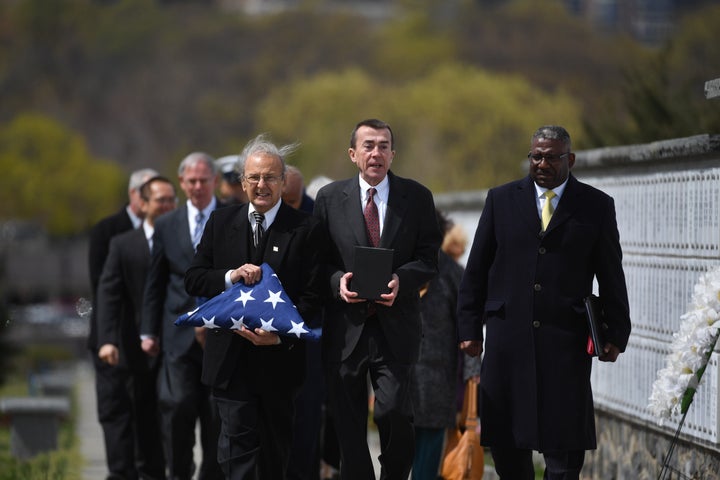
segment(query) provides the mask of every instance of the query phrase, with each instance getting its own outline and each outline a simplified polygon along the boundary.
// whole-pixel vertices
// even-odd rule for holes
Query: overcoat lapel
[[[519,182],[518,186],[519,194],[514,197],[518,204],[513,211],[519,212],[521,217],[517,221],[521,221],[530,228],[533,232],[537,233],[541,231],[541,222],[537,210],[535,182],[528,176],[523,182]]]
[[[549,224],[547,230],[549,232],[558,227],[571,218],[576,209],[582,204],[578,197],[582,194],[578,186],[578,181],[571,175],[569,175],[568,181],[562,196],[552,216]]]

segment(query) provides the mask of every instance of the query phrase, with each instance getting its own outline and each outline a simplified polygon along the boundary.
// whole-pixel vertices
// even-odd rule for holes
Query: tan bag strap
[[[465,413],[465,418],[460,420],[464,422],[466,429],[470,428],[474,430],[477,425],[477,383],[471,378],[466,381],[462,413]]]

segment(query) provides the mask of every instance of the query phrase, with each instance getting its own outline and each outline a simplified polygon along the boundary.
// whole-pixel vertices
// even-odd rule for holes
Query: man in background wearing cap
[[[221,201],[225,204],[240,204],[248,202],[248,198],[243,189],[240,175],[236,168],[239,157],[238,155],[228,155],[220,158],[216,160],[216,166],[221,175],[219,185],[219,196]]]

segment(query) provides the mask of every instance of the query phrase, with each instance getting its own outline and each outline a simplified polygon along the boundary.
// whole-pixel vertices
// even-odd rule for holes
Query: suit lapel
[[[263,261],[268,263],[273,269],[277,270],[281,265],[284,258],[288,251],[290,243],[294,235],[294,230],[288,227],[288,210],[292,207],[282,204],[275,219],[266,233],[265,244],[265,248],[263,254]]]
[[[250,235],[250,224],[248,218],[248,204],[245,204],[239,209],[237,214],[231,223],[231,225],[227,232],[229,245],[238,246],[233,251],[232,255],[234,261],[230,263],[239,265],[250,262],[251,256],[250,246],[248,242]]]
[[[188,264],[191,262],[194,256],[194,249],[190,235],[190,228],[188,218],[188,211],[187,206],[184,202],[174,213],[173,226],[173,231],[177,233],[178,236],[180,249],[184,258],[186,259]]]
[[[360,189],[357,177],[353,177],[352,179],[348,180],[343,191],[344,196],[343,201],[343,212],[350,230],[355,238],[355,243],[359,245],[369,246],[365,226],[364,216],[360,204]]]
[[[379,246],[385,248],[390,248],[398,232],[403,219],[409,207],[409,199],[403,183],[399,182],[392,172],[388,172],[389,184],[389,195],[382,233]]]
[[[142,226],[139,228],[134,230],[132,235],[130,238],[129,243],[131,243],[132,252],[139,258],[141,258],[149,264],[150,260],[150,252],[149,245],[145,236],[145,232]]]

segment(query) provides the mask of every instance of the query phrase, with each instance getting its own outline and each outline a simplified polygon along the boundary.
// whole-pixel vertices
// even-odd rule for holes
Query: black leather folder
[[[387,286],[392,277],[393,250],[391,249],[359,246],[355,246],[354,252],[353,275],[350,284],[350,290],[358,293],[360,298],[371,300],[381,300],[380,294],[385,294],[390,292]]]
[[[584,299],[586,309],[586,313],[589,330],[589,335],[587,347],[588,354],[595,356],[599,356],[602,352],[605,342],[604,334],[608,327],[605,321],[602,305],[600,298],[593,294]]]

